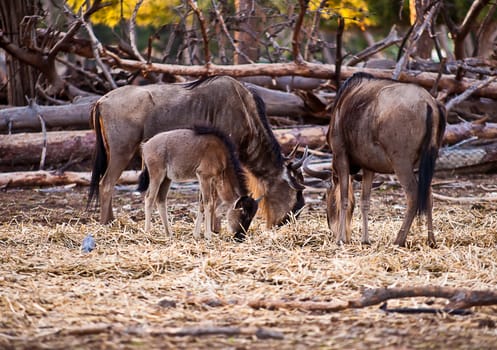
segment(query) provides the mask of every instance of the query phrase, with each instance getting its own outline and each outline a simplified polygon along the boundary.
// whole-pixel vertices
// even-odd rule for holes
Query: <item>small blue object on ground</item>
[[[95,240],[91,233],[84,238],[82,244],[82,248],[81,248],[84,253],[88,253],[95,249],[96,244],[95,241]]]

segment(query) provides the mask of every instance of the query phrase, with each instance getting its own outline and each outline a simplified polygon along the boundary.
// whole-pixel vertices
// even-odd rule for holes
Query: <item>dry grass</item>
[[[399,189],[391,186],[374,191],[370,221],[372,246],[360,246],[360,217],[354,214],[354,243],[340,248],[329,235],[320,194],[307,193],[309,205],[298,222],[268,231],[260,220],[255,220],[246,243],[234,243],[224,230],[210,242],[193,240],[192,234],[195,205],[191,191],[174,191],[170,201],[175,238],[164,238],[157,215],[152,234],[144,234],[141,197],[125,192],[119,192],[116,201],[119,219],[111,226],[102,226],[95,222],[96,214],[82,211],[86,190],[77,188],[62,192],[19,191],[13,190],[0,194],[0,204],[3,214],[0,225],[0,348],[273,348],[459,348],[488,349],[497,347],[497,307],[478,307],[471,316],[452,316],[445,314],[421,314],[411,315],[386,313],[376,307],[332,313],[313,313],[297,310],[254,310],[244,303],[219,307],[186,302],[192,298],[254,300],[258,299],[344,301],[359,297],[362,288],[372,287],[433,285],[472,289],[495,289],[497,282],[497,203],[465,204],[435,202],[434,221],[439,249],[431,249],[425,244],[426,234],[422,225],[414,225],[408,237],[410,248],[399,248],[391,245],[402,220],[404,202]],[[480,195],[484,189],[495,189],[494,176],[475,179],[452,179],[448,182],[439,181],[436,190],[447,195]],[[171,332],[197,327],[225,327],[241,327],[244,331],[237,335],[172,336]],[[388,306],[443,307],[445,300],[416,298],[390,301]],[[97,249],[87,255],[80,251],[81,240],[91,232],[97,240]],[[250,331],[259,327],[281,333],[284,339],[259,339]]]

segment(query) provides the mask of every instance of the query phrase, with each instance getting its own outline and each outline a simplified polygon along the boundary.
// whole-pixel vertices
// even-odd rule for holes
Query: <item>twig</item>
[[[495,17],[495,13],[497,9],[497,3],[493,3],[491,7],[488,11],[484,19],[476,32],[476,40],[474,40],[475,45],[473,53],[472,57],[473,56],[477,56],[478,54],[479,49],[479,45],[483,37],[484,30],[492,23]]]
[[[340,83],[341,81],[340,79],[342,63],[343,59],[342,52],[342,44],[343,34],[345,22],[344,18],[340,15],[338,15],[338,26],[336,36],[336,54],[335,67],[336,71],[335,76],[335,81],[337,92],[340,87]]]
[[[47,145],[47,135],[46,124],[42,116],[39,111],[38,105],[36,103],[33,99],[28,99],[28,101],[29,107],[33,110],[40,122],[42,130],[43,137],[43,141],[42,152],[40,157],[39,170],[44,170],[46,157]]]
[[[327,2],[327,0],[321,0],[317,9],[315,10],[310,31],[310,38],[307,42],[304,49],[304,59],[307,60],[309,59],[309,47],[311,43],[317,41],[313,39],[318,36],[319,22],[320,24],[321,14],[323,9]]]
[[[402,41],[402,38],[399,38],[395,24],[391,29],[387,37],[371,46],[356,54],[352,56],[353,57],[344,64],[346,65],[353,66],[362,61],[392,45],[396,44]]]
[[[404,54],[397,63],[395,69],[393,73],[393,79],[398,80],[400,74],[407,64],[407,60],[411,55],[417,43],[428,25],[431,25],[432,19],[435,14],[441,6],[441,2],[436,2],[431,8],[428,12],[423,22],[415,32],[411,40],[410,45],[406,49]]]
[[[185,303],[195,305],[207,305],[211,307],[219,307],[233,305],[246,305],[255,309],[267,309],[272,310],[283,309],[298,310],[316,312],[335,312],[353,308],[363,308],[374,305],[381,304],[388,300],[412,297],[425,297],[444,298],[450,301],[440,312],[448,312],[451,310],[464,309],[476,306],[482,306],[497,305],[497,292],[492,290],[475,291],[445,287],[433,286],[420,286],[418,287],[392,288],[375,288],[363,290],[361,298],[344,302],[312,301],[265,300],[261,299],[249,301],[237,300],[224,300],[216,298],[188,298]]]
[[[136,35],[135,31],[136,19],[138,11],[142,4],[144,0],[138,0],[135,6],[130,19],[129,26],[129,33],[130,45],[133,53],[139,61],[143,62],[147,62],[146,61],[140,53],[137,48],[136,41]]]
[[[101,68],[104,75],[106,79],[110,84],[113,89],[117,88],[117,84],[116,84],[107,68],[104,64],[101,59],[100,54],[103,50],[103,48],[101,44],[98,40],[93,31],[92,26],[90,22],[84,22],[84,26],[88,33],[92,44],[92,49],[97,65]]]
[[[296,63],[301,63],[304,61],[299,48],[300,43],[299,34],[300,34],[307,8],[308,0],[299,0],[300,10],[294,29],[292,39],[292,48],[293,58]]]
[[[143,336],[147,335],[152,336],[186,337],[186,336],[197,337],[217,335],[226,336],[255,336],[259,339],[284,339],[283,333],[279,331],[265,328],[255,327],[224,327],[206,326],[174,328],[126,328],[118,325],[108,324],[90,324],[82,327],[67,328],[58,330],[40,335],[37,339],[49,337],[55,335],[70,335],[79,336],[92,335],[111,332],[116,333],[124,333],[134,335]]]
[[[449,111],[456,105],[462,102],[468,98],[477,90],[487,86],[495,80],[497,79],[497,76],[492,76],[494,77],[489,77],[483,81],[473,85],[470,87],[465,91],[456,97],[452,99],[447,103],[446,104],[446,110]]]
[[[259,339],[283,339],[284,337],[281,332],[257,327],[187,327],[183,328],[170,328],[145,330],[145,332],[153,336],[176,336],[180,337],[187,336],[197,336],[195,337],[214,335],[237,336],[241,335],[248,336],[255,336]]]
[[[497,200],[497,195],[492,196],[474,197],[455,197],[447,196],[435,193],[432,193],[433,197],[433,198],[444,201],[459,203],[466,204],[470,204],[482,202],[496,202]]]
[[[218,8],[218,6],[215,0],[212,0],[212,4],[217,18],[225,35],[228,39],[231,45],[234,49],[237,54],[243,57],[246,61],[250,63],[254,63],[245,53],[240,50],[229,33],[224,20]]]
[[[188,0],[188,2],[192,9],[195,13],[199,21],[200,26],[203,40],[204,48],[204,56],[206,65],[209,65],[211,62],[211,56],[209,48],[209,43],[205,21],[203,14],[199,8],[196,0]]]

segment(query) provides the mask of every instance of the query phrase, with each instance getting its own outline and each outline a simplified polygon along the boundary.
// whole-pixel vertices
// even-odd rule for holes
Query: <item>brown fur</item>
[[[282,157],[280,147],[274,136],[266,118],[264,103],[258,96],[230,77],[222,76],[209,78],[188,84],[169,84],[138,86],[125,86],[115,90],[102,97],[95,105],[92,115],[97,141],[94,165],[88,203],[97,195],[100,201],[100,221],[105,224],[113,219],[112,204],[113,188],[120,175],[130,161],[142,141],[147,140],[159,132],[181,128],[187,128],[198,122],[208,123],[221,130],[231,138],[235,146],[242,164],[257,180],[260,194],[264,196],[262,206],[268,227],[283,223],[291,212],[296,213],[303,207],[302,186],[294,186],[300,170],[287,166],[293,161],[287,161]]]
[[[242,240],[257,210],[257,201],[248,196],[245,188],[243,171],[239,166],[233,147],[227,138],[216,130],[203,128],[199,129],[180,129],[161,133],[156,135],[146,142],[142,147],[143,157],[146,167],[144,174],[148,171],[150,182],[145,198],[145,231],[149,231],[151,227],[151,215],[153,206],[156,202],[166,233],[171,236],[167,215],[167,195],[171,181],[181,181],[198,179],[200,188],[200,199],[194,234],[197,239],[200,235],[201,226],[205,216],[204,234],[205,238],[210,239],[216,223],[216,203],[218,198],[228,209],[228,224],[230,229],[235,235],[235,239]],[[145,179],[147,175],[142,175],[140,190],[145,190],[147,184]],[[191,152],[184,151],[190,148]]]
[[[353,207],[353,193],[350,189],[350,175],[362,169],[363,173],[362,180],[361,209],[363,220],[363,243],[369,243],[367,223],[371,187],[374,173],[395,173],[406,194],[407,208],[403,223],[395,241],[399,245],[404,246],[409,229],[416,214],[425,212],[427,216],[428,238],[430,245],[435,246],[432,223],[432,214],[431,181],[433,174],[435,161],[441,142],[445,126],[445,109],[424,89],[412,84],[401,83],[385,79],[376,79],[369,75],[360,73],[348,79],[339,91],[333,110],[327,140],[333,152],[334,189],[329,192],[336,198],[328,200],[328,210],[330,229],[334,230],[338,242],[350,242],[351,231],[350,227]],[[418,178],[415,177],[415,170],[419,166]]]

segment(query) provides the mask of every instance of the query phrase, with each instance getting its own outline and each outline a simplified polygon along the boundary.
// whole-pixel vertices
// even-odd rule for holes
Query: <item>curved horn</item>
[[[290,159],[294,158],[298,148],[300,147],[300,143],[297,143],[292,150],[287,156],[284,156],[284,159],[287,161],[292,160]]]
[[[314,170],[309,168],[308,165],[309,162],[312,157],[312,154],[311,156],[303,160],[303,172],[312,177],[318,178],[323,180],[327,180],[331,178],[332,174],[331,170],[324,170],[320,171]]]
[[[295,190],[299,191],[300,190],[304,190],[305,186],[297,181],[292,173],[293,173],[293,170],[292,170],[290,165],[286,165],[283,175],[284,180]]]
[[[291,165],[292,169],[295,170],[299,169],[302,165],[306,158],[308,158],[308,146],[306,146],[303,156],[298,160],[292,164]]]

